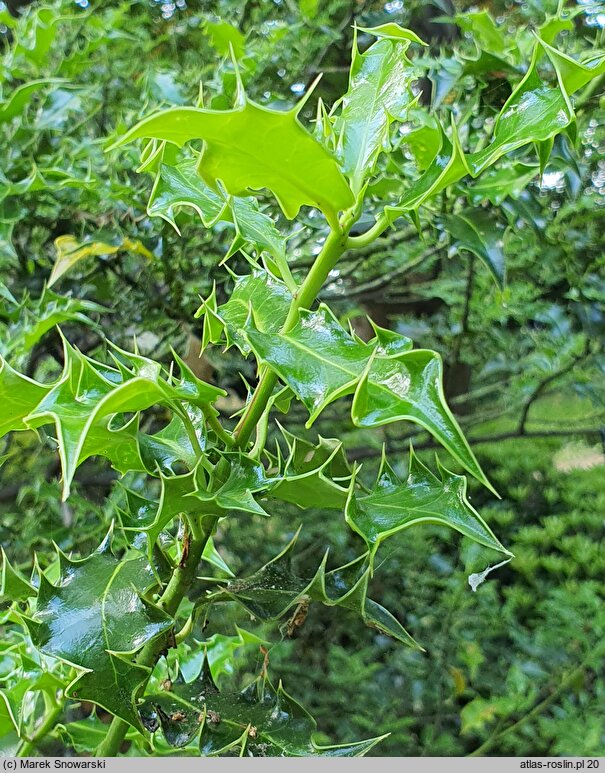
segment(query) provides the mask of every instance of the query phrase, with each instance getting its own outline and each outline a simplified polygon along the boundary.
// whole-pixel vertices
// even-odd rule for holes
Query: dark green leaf
[[[343,452],[341,443],[333,439],[320,438],[318,444],[314,445],[298,437],[293,436],[282,428],[282,432],[288,444],[289,453],[282,465],[283,471],[280,475],[280,481],[269,492],[270,497],[290,502],[302,508],[328,508],[342,511],[347,500],[348,492],[348,482],[352,474]]]
[[[457,530],[480,544],[498,551],[511,555],[501,544],[466,498],[466,477],[453,474],[440,465],[441,480],[434,476],[417,458],[411,450],[408,477],[404,480],[400,480],[386,462],[385,457],[374,489],[369,495],[356,494],[352,486],[346,509],[346,518],[351,527],[363,537],[373,554],[384,539],[410,526],[424,522],[441,524]]]
[[[0,603],[6,602],[21,601],[36,595],[37,591],[31,583],[17,571],[12,567],[2,547],[2,565],[0,583]]]
[[[439,221],[453,240],[452,248],[466,250],[477,256],[485,265],[491,273],[499,288],[504,289],[506,271],[503,244],[505,227],[495,219],[493,214],[486,210],[476,209],[471,211],[454,215],[442,216]]]
[[[149,670],[134,663],[133,656],[148,642],[168,631],[173,625],[172,618],[142,598],[142,594],[157,584],[155,574],[145,559],[138,554],[119,560],[111,554],[111,532],[96,551],[86,559],[75,561],[60,553],[61,572],[57,584],[51,584],[44,574],[40,572],[40,584],[34,614],[26,620],[34,643],[41,651],[84,670],[71,684],[68,691],[72,697],[96,703],[136,727],[141,727],[136,705],[137,694],[147,679]]]
[[[276,690],[265,676],[260,676],[240,693],[220,693],[210,675],[208,667],[205,663],[201,676],[191,683],[185,682],[181,675],[170,685],[170,689],[147,696],[141,708],[141,714],[146,725],[153,730],[161,727],[167,742],[176,747],[185,747],[199,735],[199,752],[205,756],[217,756],[233,750],[240,756],[266,757],[277,756],[362,756],[382,739],[376,738],[348,745],[319,747],[312,740],[317,725],[311,716],[283,690],[281,683]]]
[[[247,335],[255,354],[270,365],[306,406],[310,414],[307,426],[311,425],[326,406],[338,398],[354,393],[351,417],[357,426],[372,427],[403,420],[413,421],[428,430],[473,475],[490,487],[459,427],[445,402],[442,384],[442,363],[437,353],[426,350],[410,350],[410,339],[377,328],[377,336],[366,344],[354,338],[341,326],[328,308],[322,304],[317,312],[301,311],[298,324],[288,334],[266,334],[251,330]]]
[[[278,620],[295,607],[302,609],[312,600],[330,607],[341,606],[358,614],[367,625],[410,646],[418,648],[417,644],[391,613],[367,597],[368,584],[372,569],[368,556],[364,555],[344,566],[332,571],[326,571],[327,553],[313,578],[305,579],[294,574],[291,567],[291,552],[297,538],[297,534],[286,548],[274,559],[249,577],[231,580],[226,587],[207,596],[202,603],[211,604],[234,600],[241,604],[255,617],[261,620]]]

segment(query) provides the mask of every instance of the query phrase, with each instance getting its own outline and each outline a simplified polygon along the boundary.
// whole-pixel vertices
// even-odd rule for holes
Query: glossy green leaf
[[[293,296],[284,284],[266,271],[256,270],[251,274],[236,278],[229,300],[219,307],[214,306],[214,319],[218,323],[214,333],[213,341],[217,343],[222,340],[222,332],[228,348],[235,344],[243,354],[249,354],[250,347],[245,336],[246,330],[257,329],[262,332],[277,332],[285,321]],[[218,331],[219,324],[222,329]]]
[[[342,443],[334,439],[319,438],[319,443],[315,445],[301,438],[292,435],[282,428],[282,433],[288,445],[288,456],[283,462],[279,481],[271,490],[268,496],[296,504],[299,508],[322,508],[343,510],[348,496],[348,485],[352,472],[343,453]]]
[[[541,78],[538,72],[538,63],[542,47],[536,44],[532,61],[527,73],[504,105],[496,121],[492,142],[484,149],[468,155],[468,164],[474,177],[502,156],[528,143],[544,141],[556,135],[571,123],[574,118],[573,110],[566,93],[560,82],[554,87],[547,85]]]
[[[487,210],[477,209],[454,215],[442,216],[440,222],[452,239],[452,248],[458,250],[466,250],[477,256],[486,266],[500,289],[504,288],[506,271],[503,243],[505,227],[495,219],[493,215]]]
[[[222,19],[217,21],[206,20],[204,24],[204,29],[210,38],[211,44],[221,56],[230,56],[231,50],[238,60],[244,53],[245,37],[237,28],[225,20]]]
[[[138,433],[137,438],[140,456],[144,463],[146,469],[152,473],[159,471],[166,475],[176,474],[183,463],[190,469],[196,465],[199,448],[194,449],[183,420],[179,415],[175,415],[169,424],[155,434]],[[190,405],[186,410],[198,440],[198,446],[204,450],[206,443],[204,420],[202,411]]]
[[[411,83],[415,76],[411,63],[405,53],[414,34],[393,24],[383,26],[394,32],[400,31],[402,36],[394,38],[392,34],[381,34],[374,30],[365,30],[383,37],[361,55],[354,41],[348,92],[342,97],[342,107],[338,123],[340,131],[339,146],[343,161],[343,169],[350,179],[353,193],[358,195],[367,177],[372,174],[379,154],[388,144],[389,126],[394,115],[401,116],[406,108],[414,98],[410,89]]]
[[[111,532],[96,551],[86,559],[75,561],[60,553],[61,572],[57,583],[52,585],[42,572],[34,614],[26,620],[34,645],[45,653],[75,666],[83,672],[69,685],[68,692],[72,697],[96,703],[136,727],[141,727],[136,706],[137,695],[148,677],[148,669],[135,664],[132,657],[148,642],[167,632],[173,625],[172,618],[142,598],[142,594],[156,585],[157,579],[147,561],[138,554],[119,560],[111,553]]]
[[[4,221],[0,215],[0,262],[5,263],[18,257],[13,244],[12,239],[14,227],[14,220]]]
[[[416,43],[424,46],[428,46],[414,31],[401,27],[398,23],[391,22],[369,28],[360,26],[356,28],[362,32],[369,34],[380,39],[387,39],[401,42],[403,41]]]
[[[176,220],[177,211],[183,207],[191,207],[196,211],[205,227],[210,227],[220,221],[231,224],[235,230],[235,236],[225,258],[226,260],[242,248],[250,245],[261,253],[266,251],[273,257],[281,275],[290,281],[290,273],[287,265],[284,238],[269,215],[261,211],[257,200],[252,197],[226,197],[209,187],[200,176],[198,171],[199,161],[195,159],[188,159],[178,163],[174,166],[164,163],[160,165],[146,211],[152,216],[160,216],[168,222],[180,233]]]
[[[367,344],[355,339],[341,326],[328,308],[322,304],[317,312],[301,311],[298,324],[286,334],[266,334],[251,330],[247,335],[253,350],[260,359],[267,362],[306,406],[310,414],[307,426],[311,425],[327,405],[340,397],[353,394],[352,419],[357,426],[372,427],[403,420],[415,422],[427,429],[469,472],[490,487],[457,423],[446,404],[442,384],[442,363],[437,353],[426,350],[410,350],[409,339],[387,331],[381,331]]]
[[[148,203],[147,208],[149,216],[159,216],[167,221],[180,233],[176,221],[176,215],[180,207],[191,207],[196,211],[204,225],[209,228],[220,219],[228,208],[227,201],[218,193],[207,185],[197,171],[198,162],[194,159],[187,159],[173,166],[165,163],[160,165]]]
[[[347,745],[319,747],[313,741],[316,724],[312,717],[279,686],[276,690],[265,676],[261,675],[241,692],[233,693],[219,692],[205,663],[200,677],[188,684],[181,675],[170,685],[170,689],[147,696],[141,707],[142,720],[152,732],[161,727],[168,744],[183,748],[199,737],[199,750],[203,756],[219,756],[228,752],[248,757],[263,757],[282,756],[291,757],[320,755],[325,756],[362,756],[382,739],[376,738]]]
[[[50,422],[55,424],[63,474],[64,497],[68,496],[72,479],[78,465],[90,454],[104,454],[104,441],[108,450],[119,456],[120,451],[115,447],[116,443],[125,444],[126,460],[139,457],[134,445],[137,429],[132,421],[113,430],[114,417],[119,414],[142,411],[158,403],[168,404],[172,401],[185,401],[199,407],[208,406],[225,392],[197,379],[184,363],[174,356],[181,371],[180,380],[172,376],[163,379],[160,366],[143,357],[115,349],[121,359],[118,369],[102,366],[74,349],[64,341],[64,369],[61,377],[43,396],[26,418],[25,426],[37,427]]]
[[[6,750],[6,742],[10,743],[10,736],[23,740],[29,737],[39,718],[39,708],[41,704],[47,706],[55,702],[57,694],[64,689],[68,681],[68,670],[64,665],[50,662],[36,651],[29,637],[20,631],[16,636],[14,628],[10,633],[7,629],[6,638],[0,648],[0,681],[2,685],[0,692],[0,757]]]
[[[373,352],[372,346],[358,342],[340,325],[327,306],[321,305],[317,312],[301,311],[299,322],[288,334],[272,334],[250,331],[247,336],[253,350],[260,359],[269,363],[279,376],[294,392],[311,414],[306,427],[311,425],[326,406],[339,397],[352,393]]]
[[[0,689],[0,755],[8,757],[14,757],[20,744],[20,739],[17,730],[15,720],[12,714],[4,691]]]
[[[151,499],[126,488],[127,508],[121,512],[124,528],[136,532],[143,532],[148,535],[147,550],[150,559],[153,548],[161,533],[171,522],[174,518],[182,513],[196,514],[210,509],[207,504],[195,499],[193,495],[201,486],[206,493],[207,479],[200,464],[192,470],[181,475],[160,475],[161,489],[159,500]]]
[[[517,163],[499,165],[486,171],[475,181],[470,186],[463,183],[459,187],[461,191],[467,198],[470,204],[477,206],[487,200],[494,206],[498,206],[508,197],[516,199],[539,174],[539,169],[535,166]]]
[[[258,203],[253,197],[231,199],[231,211],[236,232],[235,237],[226,256],[226,259],[243,247],[251,245],[260,253],[267,251],[275,260],[275,265],[281,277],[288,285],[293,293],[296,288],[287,263],[285,239],[277,228],[272,218],[260,210]]]
[[[2,547],[2,565],[0,579],[0,603],[19,601],[35,596],[37,591],[31,583],[17,571],[12,567]]]
[[[498,54],[502,54],[515,47],[515,40],[501,27],[497,26],[493,18],[487,10],[479,11],[468,11],[463,14],[459,14],[454,17],[454,20],[462,30],[471,34],[477,42],[480,48]]]
[[[276,227],[274,221],[266,214],[261,211],[257,201],[252,197],[246,198],[232,198],[231,206],[234,223],[236,230],[236,238],[230,249],[230,253],[247,244],[257,246],[262,250],[266,250],[272,255],[281,260],[285,261],[285,240]]]
[[[471,172],[470,171],[455,128],[452,129],[452,140],[449,139],[440,124],[441,139],[439,151],[430,165],[424,172],[412,185],[399,203],[395,206],[389,206],[385,208],[385,214],[391,222],[406,212],[417,209],[429,199],[435,196],[448,186]]]
[[[218,551],[212,538],[209,538],[204,549],[202,557],[204,561],[206,561],[229,577],[233,577],[235,576],[232,570]]]
[[[0,358],[0,400],[3,406],[2,414],[0,416],[0,437],[10,431],[30,429],[28,425],[24,422],[24,418],[30,414],[51,389],[34,381],[14,370],[4,359]]]
[[[545,22],[539,27],[538,32],[539,38],[548,44],[552,45],[555,39],[561,31],[572,31],[574,27],[573,17],[579,12],[582,12],[580,8],[576,8],[573,13],[567,9],[563,12],[565,17],[557,15],[553,16],[548,16]]]
[[[362,536],[373,555],[384,539],[404,529],[419,523],[433,523],[445,525],[456,530],[487,547],[511,555],[500,543],[478,513],[472,507],[466,497],[466,478],[452,473],[439,465],[441,480],[434,476],[411,451],[408,474],[405,480],[399,479],[384,458],[373,490],[367,495],[356,493],[352,486],[346,509],[346,518],[351,527]]]
[[[107,734],[109,726],[98,717],[95,712],[83,719],[65,724],[57,725],[57,732],[68,747],[73,749],[79,756],[93,756],[98,746],[104,739]],[[135,731],[129,731],[127,737]]]
[[[0,354],[6,356],[10,353],[20,354],[30,351],[40,339],[56,326],[66,322],[72,322],[94,327],[94,323],[87,314],[105,312],[104,307],[90,301],[59,295],[45,287],[39,299],[34,302],[25,295],[21,303],[9,317],[10,322],[6,332],[6,341],[0,341]]]
[[[292,550],[297,538],[297,534],[279,555],[252,575],[232,580],[222,589],[208,595],[203,601],[203,605],[235,601],[243,606],[255,617],[261,620],[280,620],[290,611],[314,601],[330,607],[342,607],[358,614],[365,624],[410,646],[418,648],[417,644],[394,616],[378,603],[367,598],[368,585],[371,572],[371,564],[365,554],[346,565],[331,571],[326,571],[327,553],[313,578],[301,578],[291,570]]]
[[[558,50],[544,41],[540,41],[541,45],[555,68],[567,93],[571,94],[580,89],[595,78],[605,73],[605,54],[601,52],[587,57],[585,61],[577,60]]]
[[[535,48],[531,64],[526,74],[504,105],[496,121],[492,141],[481,150],[466,155],[461,147],[456,128],[453,124],[450,139],[442,129],[441,147],[434,160],[419,179],[414,183],[396,206],[385,207],[385,214],[390,222],[405,213],[416,209],[450,185],[467,175],[475,178],[503,156],[524,146],[549,140],[571,125],[574,119],[573,111],[559,74],[557,84],[550,87],[538,74],[538,65],[543,45],[539,42]]]
[[[476,58],[464,58],[463,65],[459,74],[462,77],[468,75],[479,77],[496,73],[514,73],[520,70],[508,60],[489,52],[485,50],[481,50]]]
[[[302,126],[297,119],[297,109],[287,112],[270,110],[245,99],[244,103],[232,110],[218,111],[199,108],[173,108],[143,120],[117,142],[116,146],[144,137],[165,140],[180,146],[193,139],[203,139],[206,145],[200,163],[200,173],[208,185],[215,187],[219,179],[230,194],[237,196],[249,195],[250,191],[265,188],[273,192],[286,216],[291,219],[295,217],[302,205],[317,207],[334,221],[337,212],[353,205],[353,196],[334,159]]]
[[[201,462],[193,469],[181,475],[161,475],[161,492],[158,500],[150,499],[127,490],[128,506],[123,515],[124,526],[129,530],[142,531],[148,534],[148,550],[153,546],[161,533],[178,514],[226,516],[231,513],[243,512],[266,516],[267,514],[254,498],[266,495],[279,481],[279,477],[270,477],[261,464],[241,452],[224,452],[223,457],[228,466],[224,482],[215,485],[212,470],[207,475]]]
[[[229,465],[229,470],[226,480],[219,487],[211,486],[206,490],[199,488],[190,496],[206,504],[215,512],[224,512],[241,511],[259,515],[268,515],[254,498],[254,494],[263,494],[270,490],[275,484],[276,480],[268,476],[262,464],[242,453],[234,452],[226,452],[222,455]]]
[[[419,169],[425,170],[435,158],[441,147],[441,129],[436,119],[426,110],[418,108],[413,108],[408,111],[408,120],[403,128],[402,145],[413,154]]]

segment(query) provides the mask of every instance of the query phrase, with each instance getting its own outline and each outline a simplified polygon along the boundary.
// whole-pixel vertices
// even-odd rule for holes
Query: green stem
[[[220,423],[211,406],[203,406],[202,411],[207,425],[227,447],[233,446],[234,441],[232,436]],[[185,408],[174,408],[182,420],[187,434],[197,459],[203,457],[203,450],[200,444],[198,436],[194,426]]]
[[[224,444],[228,448],[233,446],[234,442],[233,436],[223,427],[215,414],[213,409],[209,406],[202,409],[208,425],[217,436]]]
[[[183,422],[186,432],[196,458],[199,459],[203,456],[203,450],[200,444],[198,436],[194,426],[185,408],[177,408],[175,404],[174,409]]]
[[[294,296],[281,332],[286,333],[296,325],[300,308],[310,308],[334,266],[351,244],[347,234],[357,215],[357,211],[351,211],[344,216],[341,223],[331,223],[331,231],[304,281]],[[189,553],[184,565],[176,568],[158,603],[168,614],[174,616],[182,599],[190,586],[205,546],[217,523],[219,517],[208,518],[209,527],[201,533],[195,531],[192,523],[192,540],[189,547]],[[242,418],[231,436],[221,428],[226,437],[221,437],[225,443],[228,436],[230,446],[245,447],[265,411],[279,378],[266,364],[260,368],[259,382]],[[124,720],[115,717],[104,740],[97,749],[97,756],[116,756],[129,726]],[[137,663],[151,669],[165,646],[165,638],[161,637],[147,644],[137,658]],[[358,237],[353,246],[368,244],[382,232],[388,225],[385,219],[379,230],[377,225],[362,237]],[[189,416],[183,416],[183,421],[196,452],[201,451],[195,430]],[[205,414],[212,428],[219,434],[211,419]],[[218,480],[222,471],[220,463],[217,469]]]
[[[207,516],[201,528],[192,518],[190,523],[192,530],[192,536],[187,557],[183,564],[175,568],[170,580],[156,605],[162,609],[171,616],[175,615],[181,602],[193,581],[205,547],[218,521],[218,516]],[[97,749],[96,756],[105,757],[116,757],[120,747],[129,728],[129,724],[118,717],[114,717],[106,736]],[[137,664],[152,669],[166,645],[166,637],[160,637],[148,643],[137,656]]]
[[[281,330],[282,334],[289,332],[297,323],[299,309],[310,308],[326,280],[329,273],[347,248],[348,234],[351,222],[347,219],[341,229],[331,231],[307,276],[292,300],[286,320]],[[259,382],[244,414],[234,431],[235,445],[241,448],[246,446],[252,433],[262,416],[278,381],[278,375],[266,365],[260,367]]]
[[[348,238],[346,242],[346,249],[357,249],[366,247],[372,243],[383,234],[383,232],[390,226],[387,217],[383,214],[381,214],[374,225],[364,233],[358,236]]]
[[[31,738],[23,741],[17,753],[17,757],[31,757],[35,751],[38,744],[55,726],[57,718],[61,714],[63,707],[60,703],[56,703],[46,715],[42,723]]]
[[[253,447],[249,453],[250,457],[254,459],[259,459],[262,452],[265,447],[268,433],[269,419],[269,415],[270,411],[268,406],[257,425],[256,430],[256,438]]]

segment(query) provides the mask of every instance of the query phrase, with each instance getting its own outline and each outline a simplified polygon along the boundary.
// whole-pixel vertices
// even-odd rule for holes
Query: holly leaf
[[[342,511],[346,503],[348,495],[348,484],[352,474],[343,451],[342,443],[334,439],[319,438],[319,443],[315,445],[280,428],[288,446],[289,452],[286,460],[281,460],[281,453],[277,460],[278,469],[283,469],[279,476],[280,480],[269,492],[269,497],[291,502],[301,508],[327,508]]]
[[[428,45],[414,32],[408,29],[401,27],[398,23],[391,22],[369,28],[360,26],[356,28],[361,32],[371,35],[379,39],[387,39],[399,42],[413,42],[424,46]]]
[[[34,94],[49,85],[68,82],[64,78],[48,78],[46,79],[33,80],[19,86],[12,91],[9,98],[0,102],[0,124],[7,122],[22,114]]]
[[[481,150],[467,154],[462,150],[455,125],[453,122],[450,139],[441,128],[441,147],[431,164],[409,189],[397,205],[385,207],[385,215],[391,223],[400,216],[419,207],[447,187],[467,175],[475,178],[502,157],[524,146],[547,141],[568,127],[574,120],[574,113],[560,74],[556,66],[557,83],[552,87],[539,76],[538,67],[543,43],[538,43],[535,47],[530,67],[505,104],[496,120],[491,143]]]
[[[186,512],[192,515],[202,512],[208,514],[209,508],[206,502],[196,499],[194,495],[200,486],[205,490],[207,486],[207,479],[202,465],[198,464],[195,468],[184,474],[166,476],[160,472],[161,490],[159,500],[150,499],[128,489],[125,490],[127,500],[126,509],[120,512],[125,530],[136,532],[144,532],[148,535],[147,544],[148,555],[151,560],[152,551],[161,533],[177,515]]]
[[[177,748],[186,747],[199,736],[199,752],[204,756],[218,756],[235,751],[240,756],[264,757],[281,756],[291,757],[324,756],[362,756],[382,739],[378,738],[346,745],[320,747],[312,741],[317,725],[306,710],[285,692],[281,684],[275,689],[264,673],[242,691],[234,693],[220,692],[212,679],[208,665],[205,661],[200,677],[187,684],[179,672],[178,678],[169,685],[169,689],[147,696],[141,707],[141,715],[146,726],[153,732],[161,727],[166,741]]]
[[[258,248],[260,253],[265,250],[282,264],[286,261],[285,244],[285,239],[278,230],[273,219],[260,210],[257,200],[252,197],[240,198],[235,196],[231,200],[231,207],[236,233],[236,237],[229,250],[228,256],[238,250],[243,246],[250,244]]]
[[[266,188],[272,191],[286,216],[290,219],[296,218],[301,206],[306,205],[319,208],[334,222],[338,211],[351,207],[355,201],[334,157],[306,131],[297,119],[298,107],[285,113],[263,107],[242,96],[239,105],[231,110],[221,111],[191,107],[169,109],[143,120],[117,141],[113,147],[117,147],[142,137],[164,140],[181,147],[192,139],[201,139],[206,143],[199,166],[200,174],[209,186],[216,189],[218,179],[233,196],[247,196],[251,191]]]
[[[449,234],[453,241],[451,247],[456,250],[466,250],[477,256],[484,264],[490,272],[499,288],[503,290],[505,283],[506,270],[503,243],[505,226],[498,222],[488,210],[475,209],[470,212],[443,216],[439,219],[439,223]]]
[[[275,485],[277,479],[269,477],[261,463],[240,452],[225,452],[221,455],[229,463],[229,471],[225,482],[217,488],[210,483],[207,490],[200,488],[190,494],[191,498],[199,500],[212,508],[213,512],[224,514],[235,511],[241,511],[264,516],[268,515],[255,499],[254,494],[264,494]]]
[[[476,40],[480,48],[491,52],[498,55],[503,55],[515,46],[515,41],[507,33],[503,27],[498,27],[489,12],[485,10],[468,12],[454,16],[454,21],[463,31],[471,34]]]
[[[180,235],[180,231],[176,223],[176,212],[183,207],[191,207],[196,211],[205,227],[209,228],[219,222],[229,223],[235,230],[234,238],[225,257],[225,261],[239,250],[250,245],[260,253],[267,252],[273,257],[282,277],[290,281],[290,272],[287,264],[284,238],[269,215],[261,211],[257,200],[252,197],[226,197],[209,187],[198,173],[199,159],[187,159],[172,166],[164,162],[159,167],[147,208],[149,216],[160,216],[172,225]]]
[[[497,207],[508,197],[516,199],[539,174],[538,167],[519,163],[513,163],[489,169],[470,185],[463,184],[457,186],[468,199],[469,203],[476,207],[486,200]]]
[[[349,499],[346,506],[345,517],[352,529],[362,536],[373,556],[387,537],[419,523],[434,523],[447,526],[456,530],[480,544],[508,555],[513,555],[504,548],[480,516],[469,503],[466,496],[466,478],[452,473],[439,465],[441,480],[435,476],[422,464],[411,450],[407,479],[402,480],[395,474],[384,456],[375,486],[369,494],[359,494],[351,484]]]
[[[179,415],[175,415],[165,427],[154,434],[137,433],[138,449],[145,468],[153,474],[157,474],[159,470],[167,475],[179,473],[177,468],[184,464],[190,469],[196,466],[199,448],[205,449],[206,439],[203,414],[200,409],[190,406],[187,411],[198,440],[198,448],[194,449],[183,420]]]
[[[385,207],[385,215],[391,223],[404,213],[417,209],[428,200],[435,196],[445,188],[470,173],[466,158],[461,146],[455,126],[452,123],[452,140],[447,136],[441,124],[437,122],[440,135],[439,149],[433,160],[423,173],[412,185],[397,205]],[[435,140],[434,131],[431,131],[431,142]]]
[[[416,35],[393,24],[372,29],[360,28],[381,38],[361,55],[354,40],[348,90],[342,98],[342,109],[338,120],[339,136],[339,148],[343,161],[343,168],[350,180],[353,193],[357,197],[367,178],[373,172],[379,155],[388,143],[390,124],[394,116],[401,116],[406,108],[414,99],[410,86],[415,76],[411,61],[405,55],[411,41],[420,42]]]
[[[119,469],[132,464],[134,469],[145,469],[138,452],[136,418],[115,428],[115,417],[128,412],[139,412],[159,403],[169,405],[173,402],[185,401],[196,407],[209,407],[224,391],[197,379],[184,362],[174,355],[180,370],[180,379],[171,375],[163,379],[160,365],[139,355],[130,354],[115,347],[117,369],[102,365],[83,355],[64,341],[64,368],[62,376],[45,394],[25,419],[26,426],[33,428],[51,422],[55,423],[63,476],[63,497],[67,498],[76,468],[90,455],[107,453]]]
[[[54,702],[58,691],[63,690],[68,680],[65,673],[66,668],[61,665],[52,664],[53,671],[48,670],[49,664],[35,652],[29,638],[20,632],[15,636],[10,636],[3,642],[0,672],[2,687],[0,691],[0,739],[4,732],[10,735],[12,730],[17,737],[23,739],[29,736],[39,717],[39,708],[41,703],[48,704],[40,698],[48,698]],[[0,750],[4,743],[0,741]]]
[[[0,400],[3,406],[2,414],[0,414],[0,437],[11,431],[22,431],[30,428],[23,419],[30,414],[50,390],[51,387],[40,384],[14,370],[4,359],[0,356]]]
[[[56,731],[66,745],[74,750],[78,755],[85,756],[94,756],[97,749],[100,744],[105,738],[108,732],[108,724],[104,722],[93,712],[84,719],[79,720],[65,724],[60,724],[56,726]],[[127,740],[136,735],[135,731],[131,729],[126,734]]]
[[[232,50],[237,59],[241,58],[245,52],[245,36],[241,33],[239,29],[223,19],[216,21],[204,20],[204,30],[210,38],[211,44],[220,55],[225,56],[229,56]]]
[[[539,39],[540,43],[556,70],[567,93],[571,94],[580,89],[594,79],[605,73],[605,54],[601,52],[591,55],[584,61],[578,61],[556,49],[545,41]]]
[[[5,341],[0,342],[0,350],[4,355],[14,352],[18,355],[30,351],[39,340],[50,330],[64,322],[69,321],[92,327],[96,326],[87,314],[94,312],[106,312],[103,306],[90,301],[57,294],[45,287],[42,294],[38,300],[32,303],[26,295],[15,311],[10,315],[10,323],[6,332]]]
[[[256,329],[262,332],[277,332],[284,324],[292,299],[292,295],[284,283],[274,277],[268,271],[254,270],[252,274],[236,278],[233,289],[228,301],[220,306],[211,307],[212,299],[203,303],[198,315],[210,313],[215,324],[212,333],[212,342],[217,343],[224,340],[228,348],[234,345],[245,355],[250,354],[250,347],[245,335],[246,330]]]
[[[491,489],[487,480],[445,401],[442,384],[442,364],[439,355],[429,350],[410,350],[410,339],[376,327],[377,336],[368,343],[364,343],[347,332],[324,304],[315,312],[301,310],[297,325],[287,333],[269,334],[251,331],[246,334],[256,356],[269,364],[298,397],[310,413],[308,428],[328,404],[341,397],[353,394],[351,417],[356,426],[373,427],[397,421],[406,420],[419,424],[432,434],[469,472]]]
[[[37,592],[35,588],[23,575],[12,567],[3,548],[1,548],[2,560],[2,566],[0,578],[0,603],[21,601],[36,595]]]
[[[60,574],[57,583],[53,585],[42,571],[34,613],[25,620],[34,645],[42,652],[77,667],[81,672],[69,686],[67,692],[70,697],[95,703],[137,728],[143,730],[136,707],[138,694],[147,680],[150,670],[133,662],[133,657],[144,645],[169,631],[173,625],[172,618],[143,598],[143,594],[158,584],[150,564],[138,553],[119,560],[111,553],[111,531],[95,552],[85,559],[73,560],[59,552]]]
[[[541,52],[541,44],[537,44],[528,71],[506,102],[496,120],[492,142],[482,150],[469,154],[467,160],[472,176],[475,177],[501,157],[527,144],[545,141],[555,136],[572,123],[575,115],[557,69],[557,85],[549,86],[538,74],[538,64]]]
[[[186,512],[191,515],[213,516],[225,516],[236,511],[266,516],[266,512],[255,499],[260,496],[265,496],[280,479],[268,476],[263,465],[241,452],[225,452],[222,456],[227,465],[228,471],[222,483],[215,483],[213,468],[200,462],[193,470],[181,475],[160,475],[161,489],[159,500],[148,499],[133,491],[126,490],[127,506],[122,515],[124,525],[127,530],[147,532],[149,551],[156,542],[160,534],[177,515]]]
[[[228,208],[228,203],[221,195],[207,185],[197,171],[198,159],[186,159],[174,165],[164,163],[159,166],[151,194],[147,206],[147,211],[150,216],[157,216],[161,217],[173,226],[177,233],[181,233],[176,223],[176,214],[181,207],[191,207],[196,211],[205,227],[209,228],[221,219]]]
[[[367,555],[363,555],[346,565],[334,570],[326,571],[327,553],[312,578],[301,578],[292,571],[292,549],[298,537],[298,533],[281,553],[252,575],[232,580],[222,589],[208,595],[200,606],[231,601],[236,601],[255,617],[266,622],[278,620],[294,607],[299,607],[304,621],[304,610],[312,600],[330,607],[340,606],[358,614],[365,624],[412,647],[420,647],[392,614],[376,602],[367,598],[368,584],[372,569]],[[288,625],[299,625],[296,611]]]

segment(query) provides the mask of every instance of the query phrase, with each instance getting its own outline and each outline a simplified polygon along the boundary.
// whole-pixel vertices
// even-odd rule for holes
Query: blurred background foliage
[[[601,76],[576,98],[577,143],[559,136],[542,176],[513,157],[490,179],[456,185],[442,197],[439,227],[401,225],[352,261],[345,256],[322,296],[363,332],[367,316],[443,354],[448,397],[502,499],[497,501],[471,485],[473,503],[517,557],[472,593],[466,578],[492,558],[463,539],[445,540],[436,526],[400,534],[373,579],[375,592],[427,650],[410,651],[333,610],[313,606],[302,624],[274,631],[231,611],[209,621],[205,634],[217,661],[232,651],[244,653],[220,677],[240,683],[263,665],[257,641],[222,640],[237,624],[268,641],[272,669],[317,718],[320,729],[333,741],[391,733],[373,752],[388,755],[605,755],[605,480],[603,469],[605,442],[605,253],[605,103]],[[142,352],[167,361],[172,346],[204,377],[230,389],[224,410],[240,408],[245,393],[237,368],[253,384],[252,364],[237,364],[231,353],[199,356],[201,331],[192,314],[216,281],[220,302],[230,277],[218,266],[233,236],[224,225],[206,231],[190,209],[176,216],[181,233],[146,211],[152,178],[136,173],[137,149],[106,154],[113,135],[157,107],[196,103],[202,82],[207,105],[227,108],[236,87],[231,48],[251,97],[264,105],[291,107],[321,72],[324,76],[302,116],[312,121],[317,95],[330,106],[346,88],[352,25],[371,26],[393,20],[414,30],[431,45],[415,61],[420,104],[469,127],[462,140],[472,149],[488,142],[494,118],[520,76],[517,51],[535,28],[573,56],[580,46],[604,47],[605,5],[579,0],[560,7],[548,0],[490,3],[340,0],[67,2],[0,2],[0,354],[32,376],[50,378],[62,368],[58,323],[71,342],[94,356],[108,338],[127,347],[135,336]],[[61,504],[53,440],[41,445],[20,434],[9,436],[0,473],[0,540],[17,566],[29,567],[33,551],[50,555],[53,540],[64,550],[84,555],[96,546],[120,504],[116,476],[90,459],[79,470],[71,499]],[[279,552],[301,523],[301,513],[286,506],[268,521],[239,520],[218,533],[216,541],[235,572],[252,571]],[[370,434],[351,429],[342,406],[325,411],[316,429],[324,436],[345,436],[350,457],[363,461],[367,473],[377,466],[381,443],[403,457],[411,437],[399,426]],[[313,512],[305,514],[298,561],[314,568],[327,543],[341,559],[356,556],[354,539],[340,523]],[[491,239],[489,254],[473,253],[453,220],[469,210]],[[318,227],[310,212],[308,235],[292,234],[290,243],[294,272],[309,264]],[[59,730],[48,737],[49,749],[78,750]],[[411,166],[412,120],[397,163]],[[387,194],[398,169],[385,169],[378,183]],[[414,433],[420,454],[433,454],[426,435]],[[49,290],[48,278],[59,260],[67,269]],[[237,253],[229,263],[235,273],[245,260]]]

